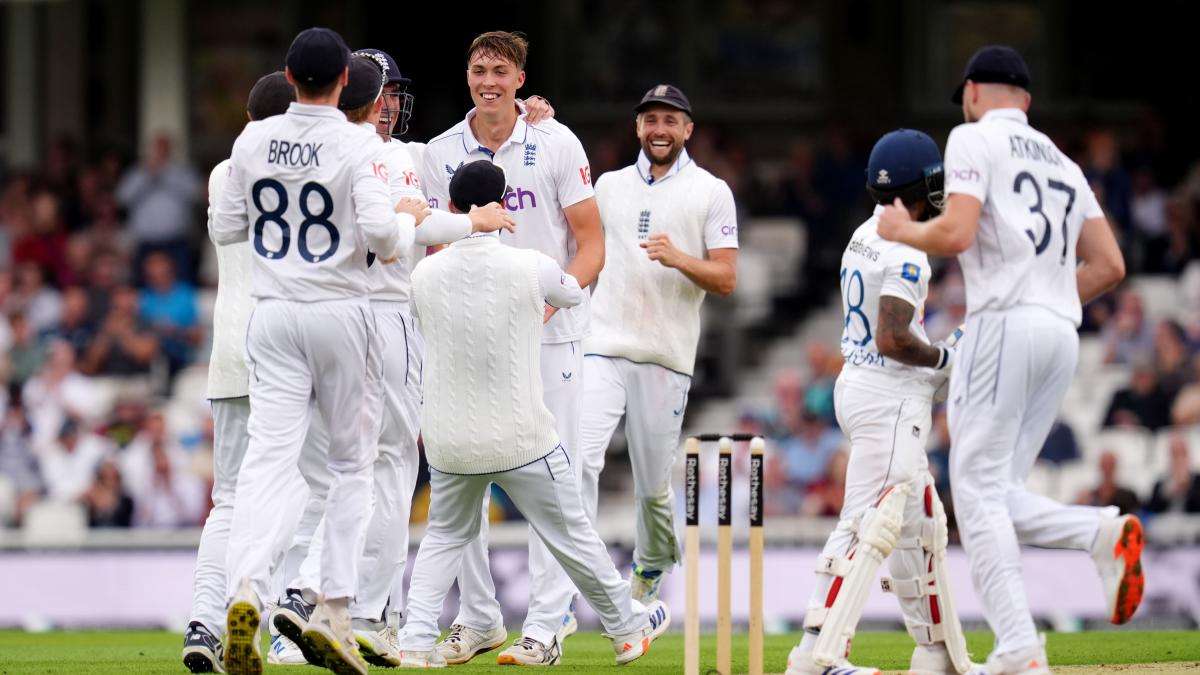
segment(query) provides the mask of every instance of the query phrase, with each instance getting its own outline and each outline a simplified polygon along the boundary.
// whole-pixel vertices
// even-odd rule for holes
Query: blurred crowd
[[[211,426],[201,387],[181,390],[189,372],[202,382],[216,274],[202,221],[206,190],[198,169],[177,159],[169,137],[154,137],[135,162],[110,151],[86,160],[75,144],[62,138],[50,144],[40,171],[0,177],[0,479],[0,524],[19,525],[30,507],[45,500],[81,503],[92,526],[180,527],[201,524],[209,507]],[[1172,312],[1149,312],[1146,299],[1130,284],[1087,307],[1083,331],[1103,343],[1102,363],[1129,372],[1105,407],[1102,425],[1157,430],[1200,423],[1200,234],[1200,165],[1173,171],[1162,162],[1163,140],[1152,122],[1123,137],[1104,127],[1055,139],[1082,165],[1115,228],[1133,277],[1156,275],[1177,282]],[[748,217],[792,217],[804,230],[804,258],[793,281],[815,305],[835,292],[838,265],[847,234],[870,213],[862,174],[872,139],[839,122],[791,139],[782,154],[757,161],[738,135],[718,126],[700,125],[688,148],[696,161],[727,181],[736,195],[742,228],[753,228]],[[768,515],[834,516],[839,512],[848,451],[834,417],[832,389],[842,364],[835,335],[806,345],[806,368],[776,374],[775,403],[769,410],[746,410],[742,427],[774,439],[766,468]],[[1160,489],[1131,501],[1105,459],[1096,466],[1100,482],[1079,495],[1079,501],[1117,503],[1130,511],[1200,510],[1200,479],[1191,471],[1189,437],[1181,434]],[[960,271],[952,260],[935,268],[924,320],[932,340],[948,335],[965,317],[965,292]],[[585,140],[595,175],[621,166],[635,158],[638,146],[626,124]],[[1060,463],[1083,458],[1076,439],[1096,431],[1057,424],[1042,457]],[[947,489],[945,411],[936,411],[930,464],[941,488]],[[508,515],[498,494],[497,518]]]

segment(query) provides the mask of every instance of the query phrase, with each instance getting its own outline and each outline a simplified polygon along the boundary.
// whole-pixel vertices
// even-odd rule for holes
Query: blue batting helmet
[[[387,85],[399,84],[399,92],[384,92],[385,103],[381,115],[388,128],[395,130],[391,134],[394,138],[398,138],[407,132],[408,124],[413,109],[414,97],[406,91],[411,80],[403,76],[400,71],[397,62],[388,53],[377,49],[366,48],[357,50],[354,55],[367,57],[376,61],[384,71]]]
[[[909,129],[898,129],[886,134],[878,140],[871,152],[866,173],[866,189],[876,203],[889,204],[898,196],[906,204],[912,204],[926,198],[935,208],[941,209],[944,201],[943,196],[944,177],[942,159],[937,145],[926,133]]]

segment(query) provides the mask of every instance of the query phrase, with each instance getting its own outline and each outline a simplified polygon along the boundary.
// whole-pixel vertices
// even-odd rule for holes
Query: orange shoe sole
[[[1114,613],[1110,618],[1111,623],[1119,625],[1128,622],[1138,608],[1143,597],[1145,581],[1140,560],[1145,541],[1143,528],[1139,519],[1135,516],[1128,519],[1113,551],[1114,557],[1124,559],[1125,570],[1119,585]]]

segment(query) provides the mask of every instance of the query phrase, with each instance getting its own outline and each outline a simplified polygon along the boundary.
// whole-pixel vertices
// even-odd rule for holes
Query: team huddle
[[[248,124],[210,178],[209,234],[218,251],[219,280],[209,385],[215,428],[213,509],[202,535],[182,662],[193,672],[260,673],[259,625],[267,617],[272,637],[267,663],[319,665],[340,673],[364,673],[373,666],[424,668],[461,664],[505,645],[507,636],[488,563],[487,522],[489,486],[501,486],[529,523],[530,605],[519,638],[497,655],[498,664],[541,666],[562,663],[580,595],[597,611],[619,665],[638,659],[670,625],[670,609],[658,598],[663,578],[678,562],[671,479],[700,335],[700,306],[706,293],[731,294],[736,286],[737,222],[731,189],[692,161],[684,147],[693,130],[691,102],[676,86],[657,85],[634,108],[641,151],[634,164],[593,181],[584,147],[541,97],[518,100],[528,45],[519,33],[485,32],[468,49],[467,82],[475,108],[428,144],[401,142],[414,102],[396,61],[378,49],[351,51],[335,31],[313,27],[295,37],[284,70],[261,78],[247,97]],[[876,569],[886,557],[914,648],[912,673],[1046,673],[1045,655],[1024,601],[1016,542],[1093,552],[1115,624],[1128,620],[1141,598],[1141,524],[1107,509],[1067,507],[1023,491],[1023,484],[1075,367],[1080,307],[1124,276],[1120,253],[1081,171],[1027,122],[1029,73],[1015,51],[986,47],[969,64],[960,95],[967,122],[951,134],[944,171],[936,143],[920,132],[900,129],[881,138],[871,156],[866,186],[879,207],[854,234],[843,258],[844,367],[835,391],[838,421],[852,445],[844,509],[819,561],[803,639],[789,657],[788,673],[875,673],[849,664],[850,642]],[[951,468],[959,524],[996,644],[986,666],[971,663],[946,578],[946,517],[927,470],[924,450],[933,399],[947,394],[955,450]],[[633,569],[623,578],[595,529],[599,479],[609,441],[624,416],[638,509]],[[932,345],[922,323],[930,270],[927,255],[958,256],[968,284],[968,324]],[[417,478],[419,435],[430,470],[429,519],[405,590],[409,513]],[[438,620],[445,596],[457,581],[460,607],[444,640]]]

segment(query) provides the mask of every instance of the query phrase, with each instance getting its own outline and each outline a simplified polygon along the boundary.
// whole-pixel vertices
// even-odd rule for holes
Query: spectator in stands
[[[1091,133],[1086,141],[1086,154],[1081,163],[1084,173],[1090,183],[1099,188],[1098,193],[1102,191],[1101,204],[1116,224],[1121,234],[1120,239],[1127,240],[1131,222],[1132,185],[1130,175],[1121,165],[1120,149],[1115,133],[1109,129],[1101,129]]]
[[[1075,460],[1079,458],[1079,449],[1073,429],[1067,424],[1061,420],[1056,419],[1039,454],[1037,459],[1057,464]]]
[[[177,280],[171,259],[166,254],[155,252],[145,258],[144,277],[147,287],[142,291],[140,301],[140,316],[156,336],[167,359],[172,375],[191,362],[193,347],[201,340],[202,332],[198,324],[197,302],[195,289],[191,285]]]
[[[19,264],[15,271],[14,284],[10,300],[12,308],[22,312],[28,321],[34,334],[41,334],[57,325],[62,315],[62,300],[58,291],[46,284],[42,269],[39,265],[29,262]]]
[[[68,419],[63,424],[55,441],[37,450],[41,474],[45,483],[47,499],[65,502],[79,500],[91,486],[96,469],[109,453],[110,447],[102,438],[80,429],[77,420]]]
[[[1163,263],[1165,271],[1177,274],[1183,271],[1189,263],[1200,257],[1200,235],[1197,231],[1195,217],[1195,208],[1191,202],[1177,197],[1168,202],[1166,215],[1168,231],[1168,244]]]
[[[11,316],[9,320],[12,337],[12,342],[8,353],[9,367],[9,378],[12,383],[22,385],[28,380],[41,368],[46,356],[45,350],[41,342],[37,338],[33,329],[25,315],[18,313]]]
[[[132,525],[135,503],[125,490],[118,467],[111,459],[106,459],[97,468],[95,478],[81,499],[87,510],[89,527],[108,527],[127,528]]]
[[[1200,354],[1192,357],[1191,363],[1192,379],[1180,392],[1176,397],[1171,410],[1172,425],[1190,425],[1200,423]]]
[[[1133,179],[1131,213],[1133,230],[1141,244],[1142,263],[1141,268],[1143,272],[1154,273],[1161,273],[1165,272],[1167,250],[1169,245],[1169,235],[1166,215],[1168,198],[1167,192],[1158,185],[1152,169],[1148,167],[1144,167],[1135,173]]]
[[[147,407],[140,399],[128,398],[123,398],[116,401],[107,423],[101,433],[119,448],[124,449],[139,437],[144,427],[147,414]]]
[[[1200,513],[1200,475],[1192,472],[1187,442],[1181,434],[1175,433],[1170,438],[1168,475],[1155,484],[1152,495],[1145,508],[1152,513],[1180,512],[1193,513]]]
[[[802,379],[796,371],[789,369],[783,369],[776,373],[774,384],[774,409],[764,416],[767,430],[771,437],[781,441],[791,435],[792,430],[795,426],[797,417],[803,408],[804,390]]]
[[[1169,395],[1160,385],[1153,366],[1147,361],[1143,360],[1135,364],[1129,387],[1121,389],[1114,393],[1105,418],[1104,426],[1140,426],[1152,430],[1156,430],[1168,424],[1171,399]]]
[[[148,373],[152,362],[159,353],[158,339],[146,327],[139,317],[137,291],[128,287],[117,288],[112,298],[109,313],[100,326],[83,360],[82,370],[90,374],[114,376],[134,376]]]
[[[1192,378],[1189,349],[1186,340],[1186,335],[1181,325],[1171,319],[1164,319],[1155,326],[1155,342],[1154,359],[1159,385],[1172,401],[1178,393]]]
[[[838,451],[829,460],[826,474],[820,481],[813,485],[804,500],[801,511],[802,515],[812,517],[838,517],[841,512],[844,501],[845,486],[848,464],[848,452]]]
[[[89,271],[87,288],[89,293],[88,304],[89,308],[88,323],[94,328],[100,325],[108,315],[112,298],[117,292],[119,288],[127,283],[127,275],[124,261],[114,254],[109,252],[96,253]]]
[[[792,436],[783,441],[781,449],[785,455],[790,479],[793,485],[800,489],[804,490],[825,475],[830,459],[842,446],[842,436],[840,432],[826,424],[816,412],[806,409],[800,414]]]
[[[804,495],[801,491],[794,489],[790,486],[787,468],[783,457],[777,453],[768,453],[764,462],[764,516],[771,517],[800,515]]]
[[[1134,492],[1116,482],[1117,456],[1111,451],[1104,451],[1099,457],[1100,483],[1096,487],[1082,492],[1076,500],[1077,504],[1093,506],[1118,506],[1121,515],[1136,513],[1140,507],[1138,498]]]
[[[177,460],[170,456],[165,445],[160,443],[153,446],[151,453],[152,472],[147,483],[135,492],[135,523],[140,527],[174,528],[199,525],[207,506],[207,496],[204,485],[197,477],[176,464]]]
[[[57,327],[48,332],[48,337],[60,339],[70,344],[77,354],[83,352],[90,343],[94,333],[89,322],[89,300],[87,291],[79,286],[70,286],[64,290],[62,296],[63,302],[62,317]]]
[[[67,242],[62,222],[60,205],[58,199],[52,192],[42,190],[34,194],[30,204],[29,219],[22,224],[25,228],[23,232],[17,234],[12,245],[12,260],[14,264],[32,263],[44,270],[52,270],[52,280],[60,286],[70,282],[70,272],[63,255]]]
[[[805,346],[810,376],[810,381],[804,389],[804,407],[818,415],[826,422],[830,424],[836,423],[834,413],[833,390],[843,359],[841,355],[833,351],[825,340],[813,339]]]
[[[19,525],[27,509],[38,501],[43,488],[37,459],[33,451],[31,428],[19,395],[19,388],[10,393],[7,407],[0,430],[0,475],[6,476],[14,488],[15,497],[13,525]]]
[[[1153,328],[1145,318],[1142,297],[1134,291],[1126,290],[1120,294],[1115,315],[1104,324],[1102,335],[1105,346],[1104,364],[1131,364],[1140,356],[1151,353],[1153,346]]]
[[[49,343],[47,359],[38,374],[27,382],[22,391],[22,401],[32,425],[35,447],[54,439],[67,418],[92,420],[101,414],[103,404],[94,384],[75,369],[75,353],[70,344],[60,340],[54,340]]]
[[[98,194],[92,211],[92,218],[87,228],[76,236],[85,243],[93,255],[100,252],[110,253],[127,262],[132,259],[133,245],[129,234],[119,217],[118,209],[115,199],[111,194],[106,192]]]
[[[191,278],[192,268],[188,237],[191,229],[192,209],[202,194],[202,186],[196,172],[189,166],[174,159],[171,138],[165,134],[159,134],[151,140],[142,162],[125,173],[117,187],[116,199],[127,210],[129,231],[137,248],[134,269],[140,270],[142,262],[149,253],[159,251],[167,253],[175,263],[175,267],[184,278]]]

